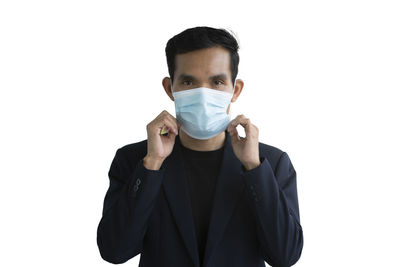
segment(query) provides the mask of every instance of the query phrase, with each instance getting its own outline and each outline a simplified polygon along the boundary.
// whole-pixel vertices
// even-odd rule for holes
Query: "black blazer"
[[[147,152],[147,140],[126,145],[117,150],[108,173],[110,184],[105,196],[102,216],[97,229],[97,244],[102,258],[109,263],[123,263],[141,253],[139,267],[167,266],[174,267],[200,267],[195,231],[191,210],[190,197],[182,162],[180,136],[176,136],[173,152],[165,159],[160,170],[148,170],[143,165],[143,159]],[[275,147],[259,142],[259,149],[261,165],[248,172],[234,154],[229,133],[225,131],[226,135],[221,169],[217,181],[204,259],[203,267],[258,267],[265,266],[264,261],[273,266],[290,266],[296,263],[301,256],[303,245],[303,232],[300,222],[296,180],[296,172],[287,153]]]

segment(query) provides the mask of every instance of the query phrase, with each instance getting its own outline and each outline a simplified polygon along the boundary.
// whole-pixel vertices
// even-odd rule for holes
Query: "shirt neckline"
[[[191,158],[198,158],[203,159],[216,158],[220,156],[224,149],[224,146],[218,149],[209,151],[201,151],[193,150],[184,146],[181,143],[181,147],[185,155]]]

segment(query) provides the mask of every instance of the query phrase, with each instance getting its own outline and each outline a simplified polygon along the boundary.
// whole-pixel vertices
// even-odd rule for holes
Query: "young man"
[[[147,140],[126,145],[117,150],[109,171],[110,185],[105,197],[103,212],[97,231],[97,242],[102,259],[112,263],[122,263],[141,253],[139,266],[203,267],[257,267],[265,266],[264,261],[273,266],[290,266],[296,263],[300,257],[303,246],[303,232],[300,222],[296,180],[296,172],[286,152],[258,141],[258,129],[244,114],[230,120],[229,112],[230,104],[238,99],[244,84],[237,76],[239,59],[237,40],[225,30],[206,27],[195,27],[184,31],[169,40],[166,47],[166,53],[170,77],[165,77],[162,81],[165,91],[171,100],[175,102],[176,118],[164,110],[147,125]],[[240,124],[245,128],[246,137],[239,137],[236,127]]]

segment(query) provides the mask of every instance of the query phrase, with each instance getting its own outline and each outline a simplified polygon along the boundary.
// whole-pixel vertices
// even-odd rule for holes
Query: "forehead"
[[[176,67],[174,76],[177,77],[182,73],[190,74],[196,77],[202,78],[202,77],[206,78],[212,75],[221,73],[225,73],[230,77],[230,55],[228,50],[224,48],[220,47],[214,47],[210,48],[201,49],[182,54],[176,55],[175,64]]]

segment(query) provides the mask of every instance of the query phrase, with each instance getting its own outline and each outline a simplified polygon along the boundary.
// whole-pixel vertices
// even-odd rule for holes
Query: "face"
[[[171,87],[171,82],[170,78],[166,77],[163,80],[163,85],[166,92],[173,101],[174,99],[171,93],[184,90],[188,90],[200,87],[206,87],[212,89],[228,92],[234,92],[231,102],[234,102],[241,92],[243,85],[243,81],[237,78],[235,88],[234,88],[231,80],[230,61],[230,56],[229,51],[224,48],[218,47],[213,47],[193,51],[186,53],[176,55],[175,60],[175,73],[174,82]]]

